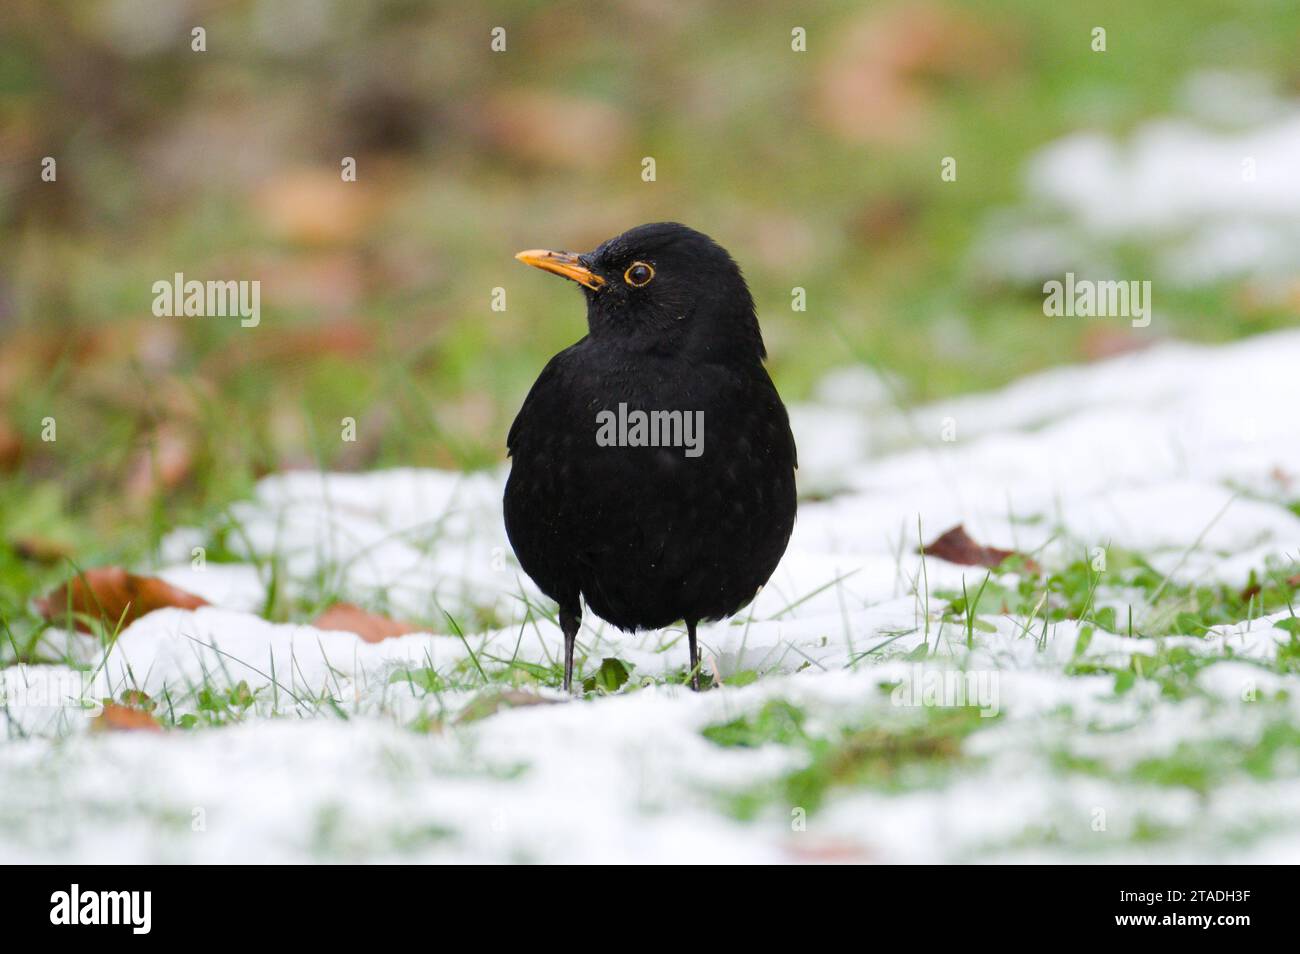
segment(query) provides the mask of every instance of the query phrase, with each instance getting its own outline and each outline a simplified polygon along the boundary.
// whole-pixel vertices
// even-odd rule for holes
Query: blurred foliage
[[[1194,68],[1264,70],[1287,92],[1300,88],[1300,12],[1290,0],[1051,3],[1023,0],[888,4],[622,0],[610,4],[305,0],[4,0],[0,23],[0,548],[54,541],[86,564],[145,553],[164,531],[220,508],[264,473],[289,467],[488,466],[501,461],[507,424],[545,358],[584,333],[579,295],[513,262],[513,251],[535,245],[584,249],[643,220],[680,219],[715,236],[741,260],[756,294],[778,385],[797,400],[827,368],[860,361],[891,370],[910,399],[994,385],[1030,370],[1111,349],[1087,324],[1044,321],[1040,299],[973,274],[969,254],[989,211],[1018,198],[1024,158],[1052,138],[1086,126],[1119,131],[1172,108],[1177,85]],[[154,318],[151,285],[180,271],[188,278],[260,280],[263,316],[257,329],[227,318]],[[1188,293],[1170,309],[1176,335],[1222,340],[1277,321],[1242,310],[1228,288]],[[5,604],[32,585],[27,569],[0,577]],[[1088,48],[1092,26],[1107,27],[1110,51],[1100,57]],[[939,159],[960,156],[959,182],[940,182]],[[790,310],[791,287],[807,288],[808,312]],[[57,182],[40,181],[43,156],[58,158]],[[791,27],[807,29],[807,53],[791,52]],[[356,157],[358,182],[341,181],[341,157]],[[656,157],[657,182],[641,181],[641,157]],[[358,441],[339,440],[342,418],[357,419]],[[490,50],[491,29],[505,27],[507,51]],[[507,289],[507,311],[490,310],[493,288]],[[206,29],[206,52],[191,50],[192,27]],[[44,419],[56,420],[57,441],[41,440]]]

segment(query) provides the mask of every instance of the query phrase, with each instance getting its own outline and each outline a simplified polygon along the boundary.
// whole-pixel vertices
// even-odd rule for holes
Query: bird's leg
[[[581,609],[574,613],[562,608],[560,608],[559,619],[564,637],[565,649],[564,678],[563,686],[566,693],[571,693],[572,689],[573,658],[576,637],[581,621]]]
[[[688,632],[691,684],[693,690],[698,692],[700,688],[699,681],[699,662],[697,646],[696,621],[686,621]]]

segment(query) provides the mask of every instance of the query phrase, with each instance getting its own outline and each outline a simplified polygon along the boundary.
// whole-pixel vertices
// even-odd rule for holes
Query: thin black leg
[[[563,686],[566,693],[572,693],[573,658],[576,636],[580,626],[581,618],[581,609],[572,614],[561,607],[559,617],[560,623],[564,636],[565,647],[564,680]]]
[[[699,662],[695,621],[687,621],[690,661],[691,681],[692,689],[698,692],[700,688],[699,679]]]

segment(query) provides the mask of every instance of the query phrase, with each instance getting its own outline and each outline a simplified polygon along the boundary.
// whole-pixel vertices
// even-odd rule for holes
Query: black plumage
[[[582,599],[595,614],[624,631],[657,628],[684,620],[688,631],[692,684],[698,689],[697,622],[731,616],[751,601],[772,574],[787,546],[796,515],[796,450],[786,411],[763,363],[766,355],[751,295],[732,256],[707,236],[674,222],[635,227],[587,254],[541,251],[519,253],[520,260],[579,282],[587,301],[588,335],[551,359],[532,388],[508,435],[512,467],[504,497],[505,526],[519,563],[541,590],[558,604],[565,645],[565,688],[570,690],[574,640],[581,621]],[[624,427],[622,446],[608,446],[612,418],[635,418],[634,412],[660,412],[657,432]],[[658,433],[682,445],[692,424],[703,425],[699,446],[629,446]]]

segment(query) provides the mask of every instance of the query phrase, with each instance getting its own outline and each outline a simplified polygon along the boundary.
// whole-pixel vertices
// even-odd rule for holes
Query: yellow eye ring
[[[625,282],[634,287],[642,287],[650,282],[653,278],[655,273],[653,267],[646,263],[638,261],[633,263],[624,273]]]

